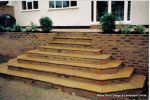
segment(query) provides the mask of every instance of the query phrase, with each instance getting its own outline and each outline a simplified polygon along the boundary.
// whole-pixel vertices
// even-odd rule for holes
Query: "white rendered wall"
[[[48,6],[49,8],[48,0],[39,0],[39,11],[21,11],[21,1],[16,1],[14,2],[15,10],[15,16],[19,25],[25,26],[30,25],[31,22],[33,22],[39,25],[39,19],[43,16],[47,16],[51,18],[53,20],[54,26],[89,26],[91,21],[91,1],[79,0],[78,3],[78,8],[66,9],[61,9],[49,10]]]
[[[131,24],[134,25],[140,24],[143,25],[149,25],[149,1],[132,1],[131,6]]]

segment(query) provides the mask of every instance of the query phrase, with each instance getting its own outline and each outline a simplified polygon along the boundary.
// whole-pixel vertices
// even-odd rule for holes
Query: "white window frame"
[[[54,1],[54,8],[50,8],[50,6],[48,10],[58,10],[61,9],[59,10],[64,9],[71,9],[78,8],[78,1],[76,0],[48,0],[50,1]],[[56,1],[61,1],[62,3],[62,8],[56,8]],[[69,7],[63,7],[63,1],[69,1]],[[75,6],[71,6],[71,1],[76,1],[77,3],[77,5]]]
[[[93,3],[94,7],[94,11],[93,9],[94,15],[93,13],[94,16],[93,17],[94,19],[92,23],[90,24],[100,24],[98,23],[100,22],[96,21],[97,13],[96,8],[97,10],[96,5],[97,7],[97,1],[108,1],[108,13],[111,13],[112,7],[111,8],[112,2],[113,1],[119,1],[117,0],[94,0],[94,5]],[[116,24],[122,23],[123,24],[130,24],[131,22],[131,17],[129,21],[127,18],[128,12],[128,1],[129,1],[133,2],[130,0],[118,0],[120,1],[124,1],[124,20],[122,21],[116,21]],[[130,9],[130,18],[131,16],[131,7]]]
[[[21,11],[39,11],[39,0],[21,0]],[[22,9],[22,1],[26,1],[26,9],[24,9],[26,10]],[[34,9],[34,2],[33,4],[34,1],[38,1],[38,9]],[[28,9],[28,2],[32,2],[32,8],[33,9]]]

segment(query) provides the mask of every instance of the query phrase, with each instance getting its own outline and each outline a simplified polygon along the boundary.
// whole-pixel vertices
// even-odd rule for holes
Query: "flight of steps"
[[[93,48],[92,45],[92,38],[91,34],[87,33],[59,33],[54,39],[52,43],[51,44],[47,46],[43,46],[39,47],[39,49],[28,51],[24,54],[23,55],[19,55],[17,58],[9,60],[8,65],[8,69],[2,70],[0,70],[0,73],[9,75],[28,79],[37,80],[41,82],[45,82],[51,84],[62,86],[64,88],[70,89],[77,94],[83,95],[89,97],[93,97],[89,94],[85,94],[88,93],[92,93],[96,94],[115,93],[123,93],[123,92],[127,93],[133,91],[140,90],[141,91],[144,85],[145,80],[145,76],[137,75],[133,74],[135,69],[131,66],[132,67],[125,67],[122,65],[122,61],[120,61],[113,59],[112,58],[113,55],[107,54],[103,54],[101,49],[99,48]],[[80,90],[82,91],[77,91]],[[85,92],[80,92],[83,91]]]

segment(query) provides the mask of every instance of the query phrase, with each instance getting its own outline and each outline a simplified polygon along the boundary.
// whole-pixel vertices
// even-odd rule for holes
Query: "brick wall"
[[[5,14],[12,14],[10,15],[14,16],[14,7],[12,6],[8,6],[4,5],[2,6],[1,4],[0,9],[0,13]]]
[[[22,33],[18,32],[16,33],[1,33],[0,36],[0,55],[2,55],[10,58],[14,58],[18,55],[24,53],[26,51],[38,48],[41,45],[48,45],[53,39],[53,37],[57,34],[53,33],[48,33],[50,34],[42,33]]]
[[[131,34],[127,35],[121,34],[94,34],[93,37],[93,46],[96,47],[100,48],[104,51],[102,52],[105,53],[112,54],[112,56],[114,59],[121,60],[123,61],[125,66],[129,66],[137,68],[136,70],[139,74],[143,74],[147,75],[148,73],[148,35],[137,35]],[[53,39],[54,35],[55,36],[57,35],[54,33],[44,34],[46,33],[6,33],[2,34],[1,32],[0,37],[0,55],[8,56],[12,58],[15,57],[20,54],[24,53],[25,51],[30,50],[37,48],[41,45],[46,45],[50,43]]]
[[[148,73],[148,51],[149,53],[148,44],[149,40],[148,35],[128,34],[129,35],[121,34],[95,34],[93,37],[93,39],[94,47],[98,47],[102,49],[104,54],[105,53],[112,54],[113,58],[118,60],[122,60],[123,61],[125,66],[128,66],[137,68],[136,71],[136,72],[147,75]]]

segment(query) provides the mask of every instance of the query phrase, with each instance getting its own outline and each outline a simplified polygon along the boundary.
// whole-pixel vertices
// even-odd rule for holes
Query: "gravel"
[[[46,89],[35,86],[27,85],[22,83],[18,81],[13,80],[9,80],[2,78],[0,78],[0,100],[89,100],[89,99],[73,95],[68,94],[67,92],[63,92],[59,90],[51,89]]]

